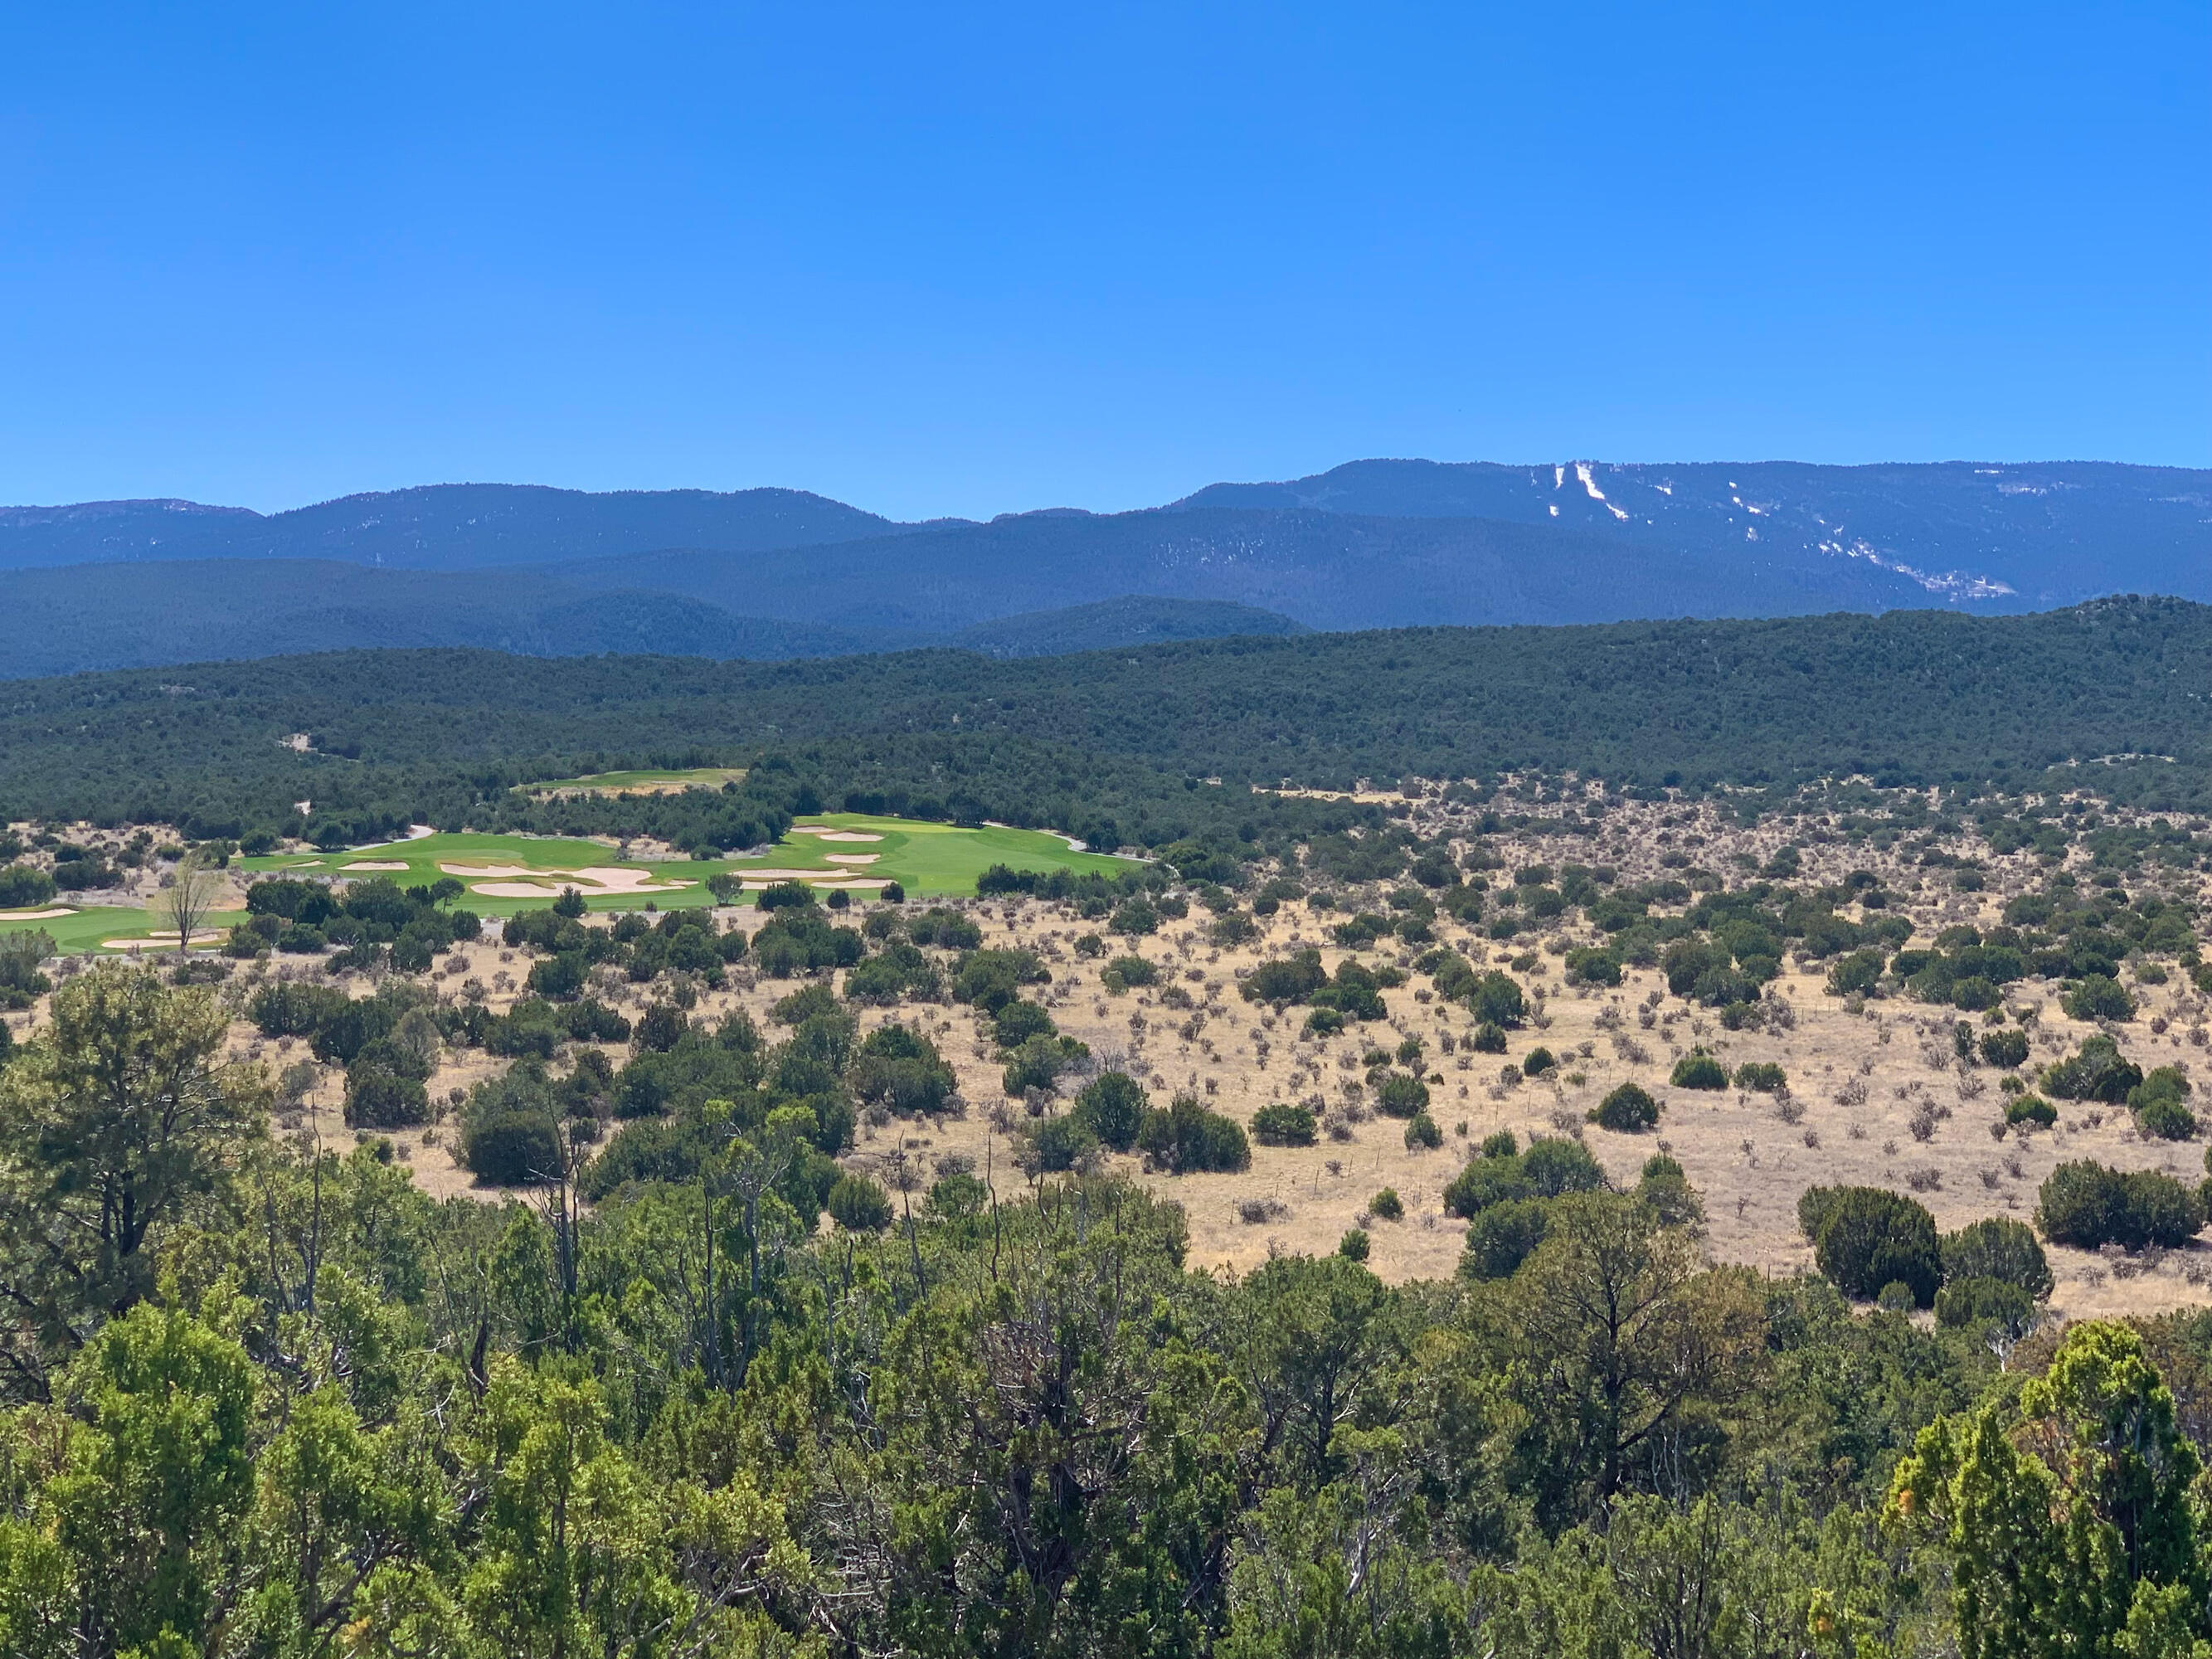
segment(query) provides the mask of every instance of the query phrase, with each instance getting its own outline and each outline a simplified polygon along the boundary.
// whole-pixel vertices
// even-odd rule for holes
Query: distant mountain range
[[[533,486],[445,485],[354,496],[272,515],[173,500],[0,509],[0,676],[15,677],[370,645],[476,645],[537,655],[641,652],[774,659],[941,645],[1012,657],[1236,634],[1456,623],[1553,623],[1940,607],[1986,612],[2046,609],[2114,592],[2155,592],[2212,601],[2212,471],[2094,463],[1957,464],[1836,467],[1785,463],[1493,465],[1370,459],[1287,483],[1214,484],[1167,507],[1113,515],[1066,510],[904,525],[803,491],[586,493]]]

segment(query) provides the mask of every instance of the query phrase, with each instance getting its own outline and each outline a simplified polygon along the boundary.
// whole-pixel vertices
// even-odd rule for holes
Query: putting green
[[[825,876],[842,868],[857,878],[896,879],[912,896],[972,895],[981,873],[995,864],[1042,873],[1058,869],[1115,875],[1133,867],[1130,860],[1071,849],[1065,838],[1042,832],[1000,827],[963,828],[941,823],[851,814],[822,814],[802,820],[769,852],[757,860],[728,861],[727,867],[744,876],[749,865],[765,870],[820,871]],[[865,864],[850,861],[870,854],[873,860]]]

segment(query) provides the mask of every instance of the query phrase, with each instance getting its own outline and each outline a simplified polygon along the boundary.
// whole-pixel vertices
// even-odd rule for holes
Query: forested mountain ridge
[[[959,796],[980,816],[1062,828],[1107,845],[1266,822],[1284,808],[1251,786],[1349,787],[1358,778],[1468,776],[1509,767],[1595,775],[1623,787],[1784,787],[1808,778],[1865,773],[1892,782],[2028,779],[2118,755],[2155,757],[2100,766],[2100,790],[2166,806],[2212,800],[2212,608],[2168,599],[2122,599],[2017,618],[1913,611],[1730,623],[1635,623],[1576,629],[1421,629],[1193,642],[1005,661],[947,650],[750,665],[654,656],[547,659],[462,651],[347,653],[12,683],[0,702],[0,799],[11,811],[57,816],[282,820],[303,797],[325,811],[459,821],[504,783],[643,763],[729,763],[774,752],[799,757],[834,787],[944,804]],[[314,753],[284,747],[290,733],[311,734]]]
[[[1901,574],[1856,560],[1802,561],[1752,546],[1683,550],[1496,520],[1377,517],[1295,509],[1206,508],[1114,514],[1032,514],[905,536],[744,555],[678,550],[562,564],[550,572],[580,586],[681,591],[745,613],[863,628],[939,632],[1003,616],[1136,593],[1246,605],[1281,612],[1313,629],[1352,629],[1421,625],[1559,624],[1686,616],[1782,616],[1846,609],[1871,611],[1930,603],[1926,591]],[[2025,609],[2001,596],[1975,602],[1985,610]]]
[[[1301,508],[1365,516],[1480,517],[1537,525],[1550,523],[1621,540],[1712,550],[1750,543],[1769,551],[1873,563],[1948,601],[2015,598],[2037,609],[2116,591],[2160,592],[2212,599],[2212,474],[2201,470],[2076,462],[1826,466],[1768,461],[1647,465],[1579,461],[1522,466],[1367,459],[1285,483],[1213,484],[1175,504],[1179,508]]]
[[[0,507],[0,568],[119,561],[222,557],[336,559],[412,568],[456,570],[528,564],[678,545],[743,550],[797,546],[902,529],[884,518],[803,491],[765,488],[726,493],[692,489],[596,493],[529,485],[462,483],[365,493],[270,514],[177,501],[122,501],[54,507]]]
[[[852,627],[742,614],[685,592],[625,588],[601,591],[535,569],[424,571],[326,560],[222,560],[125,563],[0,572],[0,679],[334,650],[459,647],[546,657],[642,653],[763,662],[950,645],[1008,657],[1231,635],[1299,633],[1302,625],[1276,613],[1230,603],[1122,595],[1082,605],[995,618],[961,630]]]
[[[797,490],[584,492],[505,485],[450,485],[363,495],[270,515],[167,500],[0,510],[0,573],[16,572],[14,632],[0,619],[0,671],[18,675],[332,647],[477,644],[532,652],[621,648],[767,658],[939,642],[985,622],[1137,596],[1263,609],[1320,630],[1428,625],[1565,624],[1672,617],[1765,617],[1933,607],[1992,614],[2043,609],[2120,591],[2212,600],[2212,473],[2084,463],[1826,467],[1781,462],[1649,465],[1362,461],[1284,484],[1213,484],[1167,507],[1101,514],[1068,509],[905,525]],[[495,589],[429,583],[384,617],[349,566],[463,578],[496,571],[515,585],[507,612]],[[580,593],[625,595],[611,632],[589,606],[541,622],[550,585]],[[332,617],[321,638],[308,620],[319,607]],[[372,591],[390,605],[398,582]]]

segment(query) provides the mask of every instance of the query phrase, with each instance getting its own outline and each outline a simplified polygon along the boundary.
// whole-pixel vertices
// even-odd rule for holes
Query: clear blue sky
[[[172,495],[274,508],[360,489],[467,478],[614,487],[799,485],[902,517],[1161,501],[1213,479],[1291,477],[1363,455],[1517,459],[2077,458],[2212,464],[2212,5],[107,5],[12,6],[0,22],[0,502]]]

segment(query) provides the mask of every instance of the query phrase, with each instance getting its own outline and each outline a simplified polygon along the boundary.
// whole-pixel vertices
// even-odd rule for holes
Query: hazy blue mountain
[[[1754,545],[1774,556],[1874,564],[1908,577],[1936,602],[2015,598],[2037,609],[2114,592],[2153,592],[2212,599],[2212,471],[2094,463],[1890,465],[1845,467],[1778,462],[1634,465],[1571,462],[1531,465],[1367,459],[1288,483],[1211,485],[1176,504],[1180,509],[1309,509],[1367,516],[1485,517],[1689,550]]]
[[[1834,611],[1877,611],[1935,603],[1917,581],[1865,561],[1805,557],[1753,543],[1679,550],[1587,531],[1477,519],[1386,518],[1307,510],[1197,509],[1105,515],[1045,514],[813,548],[738,556],[684,550],[554,566],[549,573],[590,587],[679,591],[740,613],[855,628],[950,634],[1000,617],[1091,604],[1133,592],[1256,606],[1324,630],[1437,624],[1577,623],[1685,616],[1764,617]],[[1974,601],[1977,609],[2022,609],[2019,601],[1998,596]]]
[[[1239,605],[1127,597],[1076,609],[1006,618],[965,635],[746,616],[687,594],[661,591],[592,591],[534,571],[427,573],[329,561],[202,560],[101,565],[0,573],[0,678],[348,649],[473,646],[534,656],[657,654],[763,660],[839,656],[946,645],[1000,657],[1030,656],[1243,634],[1277,635],[1304,631],[1289,618]]]
[[[1000,655],[1087,648],[1091,638],[1188,637],[1261,623],[1183,610],[1139,613],[1136,594],[1159,605],[1244,607],[1317,630],[1446,624],[1563,624],[1680,617],[1751,617],[1930,606],[1996,613],[2049,608],[2119,591],[2212,600],[2212,471],[2081,463],[1828,467],[1786,463],[1498,465],[1368,459],[1287,483],[1212,485],[1170,507],[1111,515],[1066,509],[908,526],[802,491],[585,492],[507,485],[445,485],[349,497],[274,515],[165,500],[0,510],[0,674],[14,676],[349,645],[477,644],[531,653],[662,650],[719,657],[824,655],[945,641],[1004,621],[971,642]],[[1121,611],[1036,623],[1035,617],[1114,602]]]
[[[1055,655],[1163,642],[1238,636],[1283,636],[1310,631],[1296,620],[1275,612],[1229,602],[1127,595],[1100,602],[1004,617],[971,626],[951,636],[945,643],[1001,659]]]
[[[266,520],[251,509],[210,506],[181,500],[135,500],[87,502],[63,506],[0,507],[0,569],[35,568],[147,558],[191,558],[228,537],[256,534]]]
[[[437,573],[304,560],[199,560],[92,566],[0,573],[0,677],[9,678],[346,648],[467,645],[541,656],[646,652],[765,659],[842,654],[916,643],[909,638],[738,616],[682,593],[620,592],[593,593],[533,572]]]
[[[413,568],[453,570],[537,563],[679,545],[734,551],[795,546],[896,532],[893,521],[806,492],[768,488],[729,493],[690,490],[590,493],[534,486],[453,484],[359,495],[271,515],[171,501],[92,503],[76,507],[0,508],[0,568],[21,568],[94,561],[229,557],[337,559]]]

